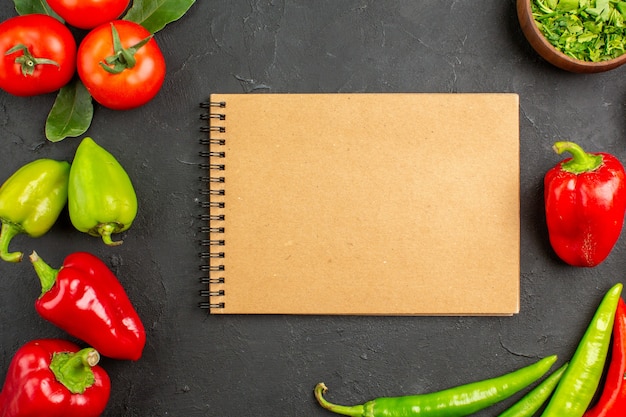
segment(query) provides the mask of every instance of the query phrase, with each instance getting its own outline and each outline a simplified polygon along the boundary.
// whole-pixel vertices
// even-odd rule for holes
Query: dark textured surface
[[[342,403],[359,403],[378,396],[425,392],[502,374],[550,354],[560,354],[559,364],[569,358],[605,290],[625,277],[626,249],[623,238],[605,263],[593,269],[574,269],[557,261],[548,244],[542,208],[542,176],[559,158],[550,149],[555,139],[575,140],[590,150],[612,152],[626,162],[626,68],[589,76],[566,73],[545,63],[531,50],[518,27],[513,0],[340,1],[254,1],[198,0],[188,14],[156,35],[168,63],[167,81],[157,98],[140,109],[120,113],[98,107],[88,134],[119,158],[135,182],[140,202],[139,216],[120,247],[107,248],[96,239],[74,231],[65,214],[49,234],[37,240],[19,236],[11,247],[36,251],[55,267],[73,250],[88,250],[102,257],[119,276],[147,326],[148,341],[143,358],[137,362],[102,361],[112,379],[113,393],[105,416],[328,416],[313,399],[312,388],[322,380],[330,387],[329,399]],[[521,186],[521,313],[513,317],[318,317],[256,316],[209,317],[199,309],[198,200],[200,103],[212,92],[254,92],[514,92],[520,94]],[[42,128],[54,95],[26,99],[0,94],[0,175],[3,179],[24,163],[42,157],[71,160],[79,139],[68,139],[56,144],[46,142]],[[11,356],[21,344],[38,337],[67,337],[35,314],[33,304],[40,287],[28,262],[16,265],[0,263],[0,382],[4,378]],[[16,14],[11,1],[0,4],[1,19]],[[510,400],[477,415],[492,416],[509,404]]]

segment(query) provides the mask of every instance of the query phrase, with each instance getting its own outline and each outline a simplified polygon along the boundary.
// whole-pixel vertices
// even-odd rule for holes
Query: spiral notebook
[[[240,94],[214,94],[203,104],[206,136],[202,138],[204,214],[201,306],[216,314],[385,315],[511,315],[519,312],[520,225],[519,210],[519,103],[517,94],[391,93],[310,94],[244,93]]]

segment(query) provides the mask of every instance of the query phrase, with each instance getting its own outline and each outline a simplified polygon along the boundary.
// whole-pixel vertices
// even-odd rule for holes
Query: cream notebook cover
[[[358,93],[354,94],[213,94],[206,106],[209,134],[207,156],[209,211],[207,264],[202,269],[208,271],[205,307],[213,314],[441,315],[510,315],[519,312],[520,234],[519,203],[519,102],[517,94],[387,93]]]

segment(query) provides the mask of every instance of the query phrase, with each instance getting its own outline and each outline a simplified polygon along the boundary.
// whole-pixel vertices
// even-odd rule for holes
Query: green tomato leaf
[[[16,10],[19,15],[23,15],[36,13],[45,14],[52,16],[63,22],[63,19],[51,9],[46,0],[13,0]]]
[[[185,14],[195,2],[195,0],[135,0],[123,19],[140,24],[144,27],[151,33],[155,33],[163,28],[168,24],[177,20]]]
[[[86,132],[90,125],[93,117],[93,105],[91,96],[80,80],[73,81],[61,89],[58,94],[46,121],[45,132],[47,139],[52,142],[57,142],[69,137],[76,137]]]

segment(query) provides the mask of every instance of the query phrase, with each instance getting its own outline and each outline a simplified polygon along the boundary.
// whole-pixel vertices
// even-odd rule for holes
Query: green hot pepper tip
[[[497,417],[532,417],[545,403],[552,394],[569,364],[570,363],[566,362],[528,393],[512,406]]]

